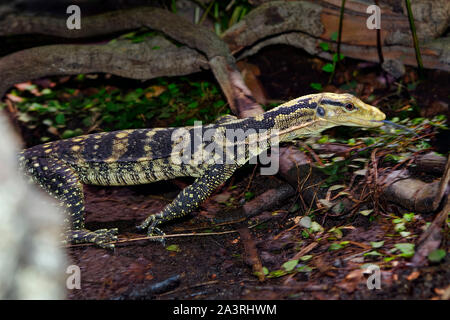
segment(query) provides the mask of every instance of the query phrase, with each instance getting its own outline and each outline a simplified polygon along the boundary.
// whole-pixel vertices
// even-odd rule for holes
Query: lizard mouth
[[[360,127],[373,128],[382,126],[384,124],[383,120],[369,120],[357,118],[352,119],[342,123],[328,120],[327,121],[332,123],[338,126],[344,125],[345,126],[353,126]]]
[[[383,125],[383,120],[371,120],[359,119],[355,119],[355,121],[351,121],[354,123],[359,126],[364,127],[368,127],[370,128],[375,127],[379,127]]]

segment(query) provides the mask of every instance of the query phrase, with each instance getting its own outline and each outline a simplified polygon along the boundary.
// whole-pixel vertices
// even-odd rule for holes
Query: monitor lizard
[[[271,137],[275,135],[281,141],[289,141],[322,131],[335,126],[380,127],[386,115],[375,107],[367,104],[350,94],[318,93],[297,98],[287,102],[258,116],[239,119],[233,116],[226,116],[213,123],[200,127],[135,129],[98,133],[50,142],[23,150],[19,155],[20,168],[36,183],[61,203],[67,213],[66,221],[68,226],[64,242],[69,243],[93,243],[105,248],[113,248],[118,234],[117,228],[109,229],[89,230],[85,228],[84,217],[85,210],[82,184],[108,186],[119,186],[143,184],[185,176],[196,177],[194,183],[181,191],[175,199],[158,213],[150,215],[138,228],[147,230],[147,236],[164,234],[158,227],[162,223],[187,214],[195,210],[219,186],[252,157],[272,147],[269,140],[262,139],[258,132],[267,131]],[[195,129],[203,133],[210,129],[223,135],[224,139],[216,139],[215,144],[225,144],[236,152],[237,145],[246,146],[245,152],[230,161],[218,161],[213,157],[201,157],[200,161],[179,161],[181,153],[180,144],[184,137],[180,134],[180,128],[189,138],[194,138]],[[231,141],[224,135],[229,130],[241,130],[251,132],[243,138]],[[207,147],[203,141],[200,146],[187,148],[195,155],[201,147]],[[259,147],[249,148],[256,140]]]

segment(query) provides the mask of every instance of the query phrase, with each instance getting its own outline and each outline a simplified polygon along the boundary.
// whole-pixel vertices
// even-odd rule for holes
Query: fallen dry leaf
[[[225,192],[222,193],[217,195],[213,197],[214,200],[219,203],[223,203],[227,201],[231,196],[231,193]]]
[[[22,99],[21,97],[10,94],[6,94],[6,97],[13,102],[21,102],[23,101],[23,97]]]
[[[413,271],[406,279],[409,281],[415,280],[416,279],[420,276],[420,272],[418,271]]]
[[[336,286],[347,291],[349,293],[351,293],[356,290],[357,287],[363,278],[364,278],[362,269],[356,269],[347,274],[344,280],[338,283]]]
[[[156,85],[149,87],[149,89],[153,89],[145,94],[146,98],[150,99],[151,98],[157,97],[162,94],[162,93],[166,91],[167,88],[165,86],[161,86]]]

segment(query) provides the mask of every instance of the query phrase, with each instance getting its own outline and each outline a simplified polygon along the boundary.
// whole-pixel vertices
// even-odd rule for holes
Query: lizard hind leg
[[[48,193],[59,201],[67,214],[65,221],[68,228],[64,238],[63,243],[94,243],[105,248],[113,248],[110,243],[117,240],[118,229],[103,229],[92,231],[85,229],[84,218],[84,212],[85,214],[83,187],[76,173],[73,169],[61,160],[48,157],[33,156],[29,157],[25,157],[21,164],[25,172],[29,176]]]

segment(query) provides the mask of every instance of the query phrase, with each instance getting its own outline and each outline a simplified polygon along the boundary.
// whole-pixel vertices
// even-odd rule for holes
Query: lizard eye
[[[318,107],[317,110],[318,111],[316,111],[319,116],[323,116],[325,115],[325,111],[322,107]]]
[[[345,105],[344,108],[348,111],[352,111],[356,109],[354,105],[351,103],[349,103]]]

